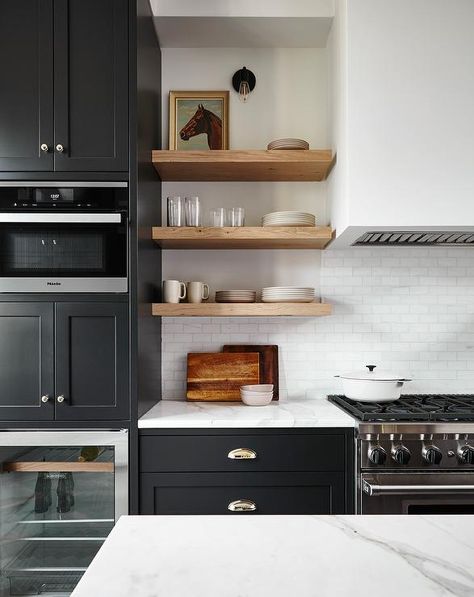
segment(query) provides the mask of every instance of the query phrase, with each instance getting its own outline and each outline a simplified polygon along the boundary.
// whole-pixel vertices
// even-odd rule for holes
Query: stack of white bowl
[[[281,138],[283,139],[278,139],[271,142],[266,146],[268,150],[309,150],[309,143],[305,140],[294,138]]]
[[[251,303],[256,302],[256,291],[252,290],[220,290],[215,292],[215,299],[217,303]]]
[[[311,226],[315,226],[316,222],[316,218],[314,214],[296,211],[279,211],[263,215],[262,222],[262,226],[282,226],[299,227],[304,226],[306,227]]]
[[[273,398],[273,384],[256,384],[254,385],[249,385],[241,386],[240,391],[241,399],[244,404],[251,406],[262,406],[270,404]]]
[[[302,303],[313,302],[315,299],[315,288],[295,287],[268,287],[262,289],[262,302],[267,303],[276,303],[280,302],[291,303]]]

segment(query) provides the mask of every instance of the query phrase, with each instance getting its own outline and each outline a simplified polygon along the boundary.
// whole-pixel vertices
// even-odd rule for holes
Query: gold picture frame
[[[229,149],[229,91],[170,91],[169,98],[169,150],[202,151],[220,149]]]

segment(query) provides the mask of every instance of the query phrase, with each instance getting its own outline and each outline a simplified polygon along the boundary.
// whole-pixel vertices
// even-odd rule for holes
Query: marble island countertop
[[[280,428],[303,427],[355,427],[356,421],[322,396],[317,398],[291,399],[276,401],[267,406],[261,407],[250,407],[238,402],[194,402],[165,400],[158,403],[138,420],[138,428],[247,428],[270,427]]]
[[[474,595],[474,516],[231,516],[134,516],[121,518],[73,593],[71,597],[90,597],[94,595],[105,597],[182,597],[189,594],[195,597],[321,597],[382,595],[386,597],[444,597],[453,596],[466,597]]]

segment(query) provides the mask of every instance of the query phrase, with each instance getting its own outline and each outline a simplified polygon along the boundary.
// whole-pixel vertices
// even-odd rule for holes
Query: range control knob
[[[382,465],[386,463],[387,454],[384,448],[380,445],[376,445],[369,449],[368,457],[371,462],[376,465]]]
[[[403,465],[407,465],[409,463],[411,455],[409,450],[403,445],[399,445],[393,447],[391,452],[393,460],[399,464]]]
[[[458,450],[458,457],[461,463],[463,464],[467,464],[471,465],[474,464],[474,449],[472,446],[465,444],[467,445],[460,446]]]
[[[422,453],[423,458],[425,462],[431,465],[437,465],[441,463],[442,457],[442,453],[440,449],[433,445],[430,445],[423,448]]]

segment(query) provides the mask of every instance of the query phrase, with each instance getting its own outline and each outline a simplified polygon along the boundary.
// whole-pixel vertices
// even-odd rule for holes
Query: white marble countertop
[[[73,593],[72,597],[160,597],[182,597],[189,594],[195,597],[324,597],[382,595],[386,597],[429,597],[458,596],[466,597],[474,595],[474,516],[246,516],[142,516],[122,517],[117,524]]]
[[[354,419],[323,397],[314,398],[294,399],[275,401],[265,407],[250,407],[238,402],[226,402],[222,403],[175,401],[166,400],[159,402],[138,420],[138,428],[242,428],[273,427],[277,428],[302,427],[354,427],[356,423]]]

